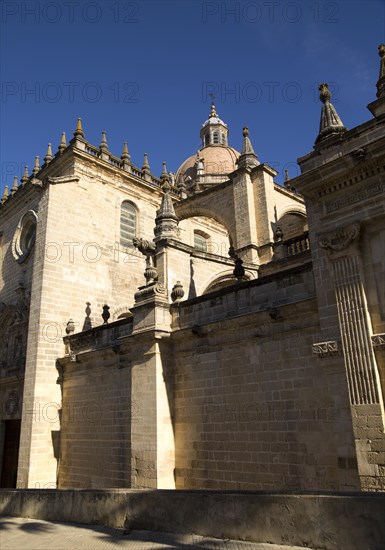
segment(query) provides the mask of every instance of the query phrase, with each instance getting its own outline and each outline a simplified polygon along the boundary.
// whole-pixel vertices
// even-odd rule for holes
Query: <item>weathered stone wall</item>
[[[205,300],[201,298],[186,304],[181,303],[175,319],[181,330],[173,335],[175,360],[175,412],[176,478],[177,488],[244,489],[334,489],[354,490],[359,487],[348,399],[344,377],[335,372],[333,382],[341,390],[338,399],[333,398],[326,372],[335,367],[331,358],[320,359],[312,354],[312,344],[319,339],[318,315],[314,298],[310,273],[273,279],[269,282],[255,281],[250,288],[220,296],[218,292]],[[233,319],[225,319],[229,311],[233,312]]]
[[[269,489],[357,490],[359,486],[346,384],[335,365],[336,358],[320,358],[312,354],[312,346],[320,337],[312,274],[307,266],[222,290],[171,307],[172,317],[162,305],[163,340],[150,329],[156,325],[158,305],[145,304],[134,307],[134,334],[106,341],[111,349],[103,351],[103,340],[94,339],[88,351],[74,348],[75,363],[64,359],[62,382],[64,407],[61,422],[60,486],[65,487],[161,487],[233,489]],[[81,403],[100,412],[93,426],[79,413],[75,422],[70,418],[71,406]],[[341,389],[337,399],[330,390],[331,383],[326,373],[333,370],[333,384]],[[170,476],[175,447],[175,482]],[[78,340],[87,346],[87,335],[79,335]],[[103,328],[112,337],[114,326]],[[129,412],[120,417],[121,407]],[[112,467],[102,469],[102,461]]]
[[[174,487],[174,444],[171,418],[172,396],[169,384],[169,350],[155,340],[153,332],[138,335],[132,334],[132,321],[127,319],[89,331],[83,335],[75,335],[66,340],[72,355],[59,361],[60,365],[63,408],[60,416],[59,487],[70,488],[119,487],[155,488]]]
[[[64,353],[62,340],[68,320],[72,318],[77,332],[102,324],[102,306],[108,303],[112,320],[127,314],[134,303],[134,291],[144,283],[145,258],[134,248],[124,249],[120,243],[120,211],[122,200],[130,200],[137,208],[137,235],[152,241],[156,212],[159,207],[162,193],[159,188],[120,174],[116,168],[101,163],[79,151],[72,156],[69,150],[63,158],[57,159],[41,172],[44,183],[35,187],[29,182],[3,205],[1,215],[1,277],[2,285],[0,301],[8,305],[16,303],[16,287],[22,281],[27,296],[32,295],[31,310],[28,334],[23,346],[26,351],[26,382],[23,395],[22,377],[9,379],[0,376],[0,404],[3,409],[11,391],[17,391],[24,406],[19,465],[19,485],[24,486],[56,484],[57,456],[54,438],[58,428],[57,410],[60,406],[60,393],[56,381],[55,360]],[[19,264],[12,253],[13,242],[17,227],[22,215],[33,208],[37,216],[37,229],[35,245],[26,261]],[[214,243],[220,242],[225,233],[215,222],[209,222]],[[185,225],[190,237],[194,228],[208,227],[208,222],[186,220]],[[13,418],[21,418],[21,406],[18,415]],[[4,448],[0,444],[0,456]]]
[[[25,358],[27,347],[29,310],[35,249],[33,248],[27,258],[22,262],[18,262],[13,251],[15,236],[19,224],[22,218],[28,211],[33,210],[37,215],[37,225],[40,226],[39,209],[40,191],[35,188],[22,188],[7,200],[7,204],[1,209],[0,219],[0,362],[0,473],[3,456],[6,420],[20,420],[22,415]],[[16,293],[21,284],[23,289],[22,295]]]
[[[385,542],[385,524],[383,520],[385,501],[384,494],[275,494],[251,492],[181,491],[141,491],[121,490],[93,490],[69,491],[39,490],[0,490],[0,515],[90,524],[99,524],[130,530],[149,530],[182,533],[193,533],[213,537],[253,541],[260,543],[316,548],[320,550],[346,550],[383,549]]]
[[[131,423],[136,423],[137,404],[132,402],[130,369],[120,361],[118,355],[110,351],[101,352],[97,365],[91,358],[68,364],[65,371],[63,389],[63,405],[61,411],[60,463],[58,486],[69,488],[131,487]]]
[[[384,347],[385,319],[384,252],[385,248],[384,151],[385,146],[383,121],[372,120],[344,134],[343,147],[339,139],[332,138],[318,145],[318,151],[299,160],[303,174],[295,180],[299,191],[305,195],[308,215],[311,247],[319,308],[320,323],[323,347],[333,346],[339,350],[341,361],[338,366],[340,376],[344,372],[349,393],[350,408],[361,488],[365,490],[383,490],[385,486],[385,425],[384,404],[385,378]],[[341,389],[333,384],[331,388],[336,397],[340,395]],[[331,371],[326,373],[331,381],[335,373]]]

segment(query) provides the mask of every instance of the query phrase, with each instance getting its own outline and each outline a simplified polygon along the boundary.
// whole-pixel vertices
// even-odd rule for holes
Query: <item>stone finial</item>
[[[8,190],[8,186],[5,186],[4,192],[1,200],[1,204],[2,204],[8,199],[9,195]]]
[[[187,198],[187,190],[185,182],[182,179],[179,183],[178,181],[177,187],[180,197],[183,199]]]
[[[104,324],[107,324],[110,317],[110,313],[109,310],[110,308],[106,303],[103,307],[102,316]]]
[[[131,158],[128,150],[128,146],[127,142],[124,142],[124,145],[122,154],[120,158],[124,161],[130,161],[130,157]]]
[[[15,174],[13,184],[11,189],[11,193],[13,196],[15,192],[16,193],[18,189],[18,179],[16,175]]]
[[[216,114],[216,109],[214,99],[214,94],[211,94],[211,100],[212,98],[211,105],[211,110],[209,116],[209,118],[218,117],[217,112]]]
[[[243,142],[241,154],[237,162],[238,167],[243,168],[252,168],[260,164],[257,156],[255,153],[249,137],[249,131],[247,127],[244,127],[242,132],[243,136]]]
[[[106,138],[106,132],[104,131],[102,131],[102,138],[101,142],[99,146],[100,150],[105,151],[103,152],[108,152],[108,146]]]
[[[175,285],[173,286],[171,294],[171,298],[174,303],[176,303],[180,301],[183,297],[185,293],[183,287],[183,286],[180,281],[177,281]]]
[[[32,173],[33,177],[34,175],[35,177],[40,170],[39,156],[36,156],[35,158],[35,162],[34,167]]]
[[[282,228],[278,226],[275,230],[274,233],[274,241],[277,242],[281,242],[283,239],[284,234],[283,233]]]
[[[155,254],[156,248],[154,243],[144,239],[135,237],[132,242],[135,247],[145,256],[146,260],[146,267],[144,275],[146,280],[146,286],[150,285],[156,281],[158,276],[157,270],[155,264]]]
[[[44,161],[47,165],[48,164],[52,161],[53,157],[52,152],[52,145],[50,142],[48,145],[46,156],[44,157]]]
[[[289,183],[290,179],[289,174],[289,170],[287,169],[285,169],[285,178],[284,182],[286,187]]]
[[[64,153],[63,152],[66,148],[67,147],[66,136],[65,132],[62,132],[61,140],[59,145],[58,148],[60,154]]]
[[[84,139],[85,136],[82,125],[82,119],[79,117],[77,120],[77,124],[76,128],[74,132],[74,136],[77,138],[79,138],[79,137]]]
[[[245,274],[245,270],[243,266],[243,261],[239,258],[237,257],[235,260],[235,267],[233,271],[234,276],[236,277],[238,282],[241,282]]]
[[[385,97],[385,44],[380,44],[378,47],[378,52],[381,60],[380,62],[380,66],[379,79],[377,83],[377,98],[381,98]]]
[[[148,160],[148,154],[146,153],[144,153],[144,162],[143,160],[142,170],[149,173],[150,171],[150,166]]]
[[[176,180],[175,181],[175,176],[174,172],[170,171],[168,173],[170,181],[171,186],[175,186]]]
[[[380,65],[379,78],[376,84],[377,90],[377,99],[371,103],[367,106],[370,111],[374,117],[379,117],[385,114],[385,44],[381,43],[378,47],[378,51],[380,58]]]
[[[162,174],[161,172],[160,178],[163,184],[169,181],[169,175],[167,171],[166,162],[163,162],[162,165],[163,165],[162,170]]]
[[[21,184],[24,185],[26,184],[29,178],[28,170],[28,166],[26,165],[25,164],[24,173],[21,179]]]
[[[320,129],[315,143],[317,144],[325,138],[331,135],[341,134],[347,131],[334,107],[330,101],[331,97],[331,93],[326,82],[319,85],[320,99],[323,104],[321,114]]]
[[[328,83],[321,83],[319,86],[320,95],[319,97],[322,103],[324,103],[324,104],[331,99],[331,93],[329,89],[328,88]]]
[[[200,151],[198,149],[195,163],[196,173],[198,178],[200,178],[204,176],[205,169],[204,158],[203,159],[200,155]]]
[[[75,329],[75,324],[72,318],[71,317],[67,323],[65,331],[67,335],[70,335],[74,333]]]
[[[174,238],[178,236],[178,219],[175,212],[170,194],[171,185],[169,185],[168,178],[164,178],[162,187],[163,193],[162,201],[155,220],[155,226],[154,230],[155,238],[155,242],[156,242],[164,238]]]

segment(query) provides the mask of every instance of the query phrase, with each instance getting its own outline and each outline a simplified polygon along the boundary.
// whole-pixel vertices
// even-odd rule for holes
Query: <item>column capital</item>
[[[319,241],[320,247],[327,250],[329,254],[335,257],[342,253],[346,254],[350,246],[353,242],[357,242],[357,240],[360,235],[360,225],[358,222],[337,229],[331,232],[326,233],[320,236]]]

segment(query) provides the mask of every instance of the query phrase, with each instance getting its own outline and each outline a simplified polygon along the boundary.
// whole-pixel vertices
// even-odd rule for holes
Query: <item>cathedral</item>
[[[368,105],[371,119],[349,130],[335,110],[327,83],[320,84],[321,124],[311,152],[297,160],[302,174],[279,185],[275,180],[277,172],[257,156],[248,129],[244,127],[242,151],[231,148],[229,128],[219,115],[213,99],[207,120],[200,127],[201,148],[173,173],[164,164],[160,178],[152,173],[146,153],[141,168],[132,163],[127,142],[118,157],[110,151],[105,131],[98,146],[88,142],[80,117],[71,140],[63,133],[56,153],[50,143],[42,164],[37,156],[31,174],[28,169],[3,194],[0,210],[1,284],[0,297],[0,486],[23,488],[96,488],[347,491],[385,491],[385,483],[385,183],[385,45],[379,45],[380,69],[376,99]]]

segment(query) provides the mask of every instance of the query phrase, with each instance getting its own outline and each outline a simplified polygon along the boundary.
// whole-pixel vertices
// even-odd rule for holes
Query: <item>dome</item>
[[[202,144],[196,155],[190,157],[184,161],[177,171],[176,176],[176,184],[183,184],[191,192],[198,192],[228,179],[228,175],[236,170],[237,166],[236,162],[240,155],[240,153],[228,145],[228,138],[229,130],[226,123],[221,120],[216,112],[214,101],[214,97],[212,97],[211,110],[208,119],[201,125],[200,134]]]
[[[240,153],[231,147],[222,145],[211,145],[199,150],[198,155],[194,155],[186,159],[179,168],[176,175],[176,183],[184,182],[188,184],[189,181],[195,181],[197,177],[198,162],[203,161],[205,181],[212,179],[214,183],[226,180],[228,175],[237,168],[236,163]]]
[[[210,116],[202,125],[202,127],[205,127],[210,124],[219,124],[227,128],[227,124],[226,124],[217,116]]]

